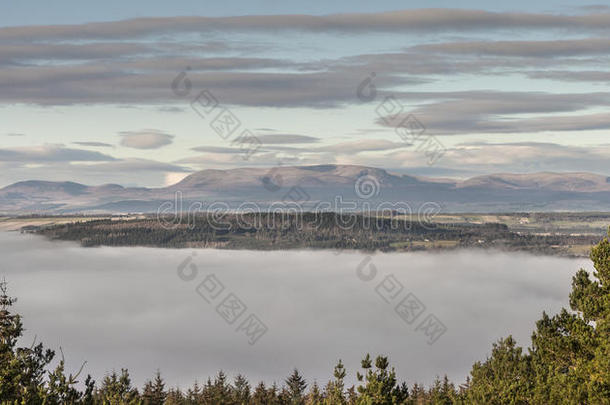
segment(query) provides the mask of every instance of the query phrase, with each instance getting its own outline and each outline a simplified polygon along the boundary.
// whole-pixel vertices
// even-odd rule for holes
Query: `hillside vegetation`
[[[404,251],[437,250],[464,248],[490,248],[509,251],[523,251],[542,254],[568,256],[587,256],[590,249],[600,238],[599,230],[573,233],[572,229],[581,230],[576,223],[561,229],[561,223],[554,228],[546,223],[535,225],[509,217],[510,226],[505,223],[474,221],[472,217],[440,216],[431,220],[404,217],[399,215],[392,217],[329,213],[308,213],[300,214],[278,213],[239,214],[231,213],[209,213],[180,218],[147,216],[127,220],[110,218],[81,221],[31,228],[30,230],[54,239],[76,241],[85,246],[147,246],[173,248],[212,248],[265,250],[313,248],[318,249],[353,249],[371,251]],[[491,220],[501,218],[493,215]]]

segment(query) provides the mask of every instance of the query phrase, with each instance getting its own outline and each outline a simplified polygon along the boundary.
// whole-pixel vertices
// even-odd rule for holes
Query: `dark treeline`
[[[0,284],[0,403],[5,404],[212,404],[239,405],[243,404],[312,405],[356,404],[361,405],[416,404],[610,404],[610,242],[605,238],[591,250],[591,259],[596,270],[592,277],[584,270],[579,270],[573,278],[569,301],[572,312],[565,309],[553,317],[543,313],[532,335],[531,347],[525,351],[510,336],[493,344],[490,356],[486,360],[475,363],[466,382],[458,386],[446,379],[438,379],[427,387],[400,382],[386,357],[379,356],[373,360],[368,354],[356,375],[358,385],[347,387],[344,382],[347,371],[339,360],[329,381],[321,385],[307,380],[296,370],[279,384],[267,385],[260,383],[253,385],[242,375],[231,381],[222,372],[200,384],[181,390],[167,387],[159,372],[140,389],[133,387],[127,369],[107,375],[97,384],[89,375],[79,386],[79,374],[66,374],[63,356],[55,368],[49,367],[56,354],[40,344],[30,347],[17,347],[23,328],[20,316],[9,311],[15,300],[8,296],[5,282]]]
[[[464,223],[454,224],[435,223],[422,220],[333,213],[258,213],[254,214],[208,213],[179,218],[169,217],[122,220],[104,219],[71,223],[40,228],[34,231],[54,239],[78,241],[84,246],[147,246],[180,248],[189,247],[211,247],[233,249],[289,249],[298,248],[379,250],[384,251],[405,251],[467,247],[494,248],[512,251],[519,250],[540,253],[570,255],[568,247],[572,245],[592,245],[598,240],[598,236],[556,234],[552,235],[540,235],[512,232],[506,225],[497,223],[479,224]]]

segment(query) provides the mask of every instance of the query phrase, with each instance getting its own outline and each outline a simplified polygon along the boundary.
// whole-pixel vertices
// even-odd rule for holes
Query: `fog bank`
[[[128,367],[135,383],[141,384],[159,368],[170,386],[186,386],[211,376],[221,368],[231,376],[242,372],[253,382],[260,380],[281,382],[297,366],[311,383],[315,379],[325,384],[340,357],[347,366],[349,382],[353,380],[363,354],[388,354],[401,380],[430,384],[435,376],[445,374],[461,384],[474,361],[484,359],[496,339],[512,334],[523,345],[528,345],[531,333],[543,310],[553,314],[568,304],[571,276],[581,267],[592,269],[587,260],[476,251],[441,253],[402,253],[382,254],[342,253],[327,251],[288,251],[266,252],[214,250],[183,250],[148,248],[83,248],[71,243],[50,242],[35,236],[0,232],[0,275],[7,278],[11,295],[19,297],[14,309],[22,314],[27,333],[21,344],[28,347],[35,337],[57,351],[62,347],[70,370],[75,372],[84,360],[88,362],[84,370],[98,381],[110,370]],[[410,293],[426,308],[410,325],[395,312],[396,305]],[[215,308],[232,292],[246,307],[240,317],[230,325]],[[245,332],[236,330],[251,313],[258,317],[268,329],[252,346]],[[225,289],[209,304],[195,289],[212,273]],[[447,329],[432,345],[421,324],[428,315],[434,315]],[[180,273],[176,270],[181,263],[186,264]]]

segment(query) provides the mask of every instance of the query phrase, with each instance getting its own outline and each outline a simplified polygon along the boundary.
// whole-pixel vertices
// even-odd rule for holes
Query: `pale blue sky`
[[[0,7],[0,187],[16,181],[32,179],[77,181],[89,184],[118,183],[125,185],[156,186],[172,183],[196,169],[287,164],[364,164],[410,174],[459,177],[496,172],[585,171],[608,174],[610,114],[610,8],[602,4],[587,6],[580,2],[514,1],[509,3],[430,1],[376,1],[296,2],[274,1],[222,2],[109,2],[101,3],[24,1]],[[411,114],[425,126],[424,136],[435,138],[446,152],[431,164],[422,148],[405,142],[378,114],[379,104],[389,95],[405,106],[401,119]],[[227,107],[242,124],[238,130],[225,140],[210,128],[211,117],[202,118],[191,107],[191,101],[205,88],[218,99],[220,107]],[[260,140],[260,147],[245,161],[244,146],[233,142],[246,129]],[[357,97],[358,85],[374,72],[377,98],[364,102]],[[193,86],[188,95],[176,95],[170,84],[183,70]],[[132,21],[123,20],[142,17],[157,18]]]
[[[143,17],[196,15],[219,16],[282,14],[309,14],[316,15],[340,13],[363,13],[422,8],[448,8],[479,9],[493,11],[562,12],[573,11],[583,5],[583,1],[541,1],[515,0],[508,2],[435,0],[386,0],[373,2],[364,0],[307,1],[259,0],[224,1],[204,1],[194,0],[169,2],[163,1],[137,0],[128,1],[118,0],[109,0],[102,2],[84,2],[77,0],[56,0],[51,3],[44,0],[24,0],[8,5],[4,4],[0,21],[0,26],[63,24],[74,24],[98,21],[107,21]],[[603,0],[589,4],[604,4]]]

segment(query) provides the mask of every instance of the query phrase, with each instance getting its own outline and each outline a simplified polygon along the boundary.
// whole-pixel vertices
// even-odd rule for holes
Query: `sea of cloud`
[[[281,381],[297,366],[310,382],[326,383],[337,360],[342,359],[348,370],[348,380],[353,383],[360,359],[367,353],[388,355],[401,380],[430,384],[437,374],[463,382],[474,361],[486,358],[494,341],[511,334],[526,347],[535,323],[543,311],[554,313],[567,304],[571,278],[580,267],[591,269],[587,260],[484,251],[460,251],[444,253],[376,253],[317,251],[247,251],[140,248],[83,248],[73,243],[48,241],[38,236],[0,232],[0,276],[8,280],[11,295],[19,297],[14,309],[22,314],[27,331],[21,344],[28,347],[35,339],[58,351],[62,346],[69,369],[75,371],[87,360],[84,373],[91,373],[98,381],[109,371],[128,367],[135,383],[140,384],[159,368],[170,386],[186,386],[214,375],[220,368],[231,376],[242,373],[254,381]],[[418,318],[408,323],[394,309],[409,293],[425,306]],[[239,325],[252,314],[266,327],[266,333],[256,335],[256,344]],[[429,337],[421,323],[432,314],[445,330]],[[233,302],[233,312],[221,306]]]

